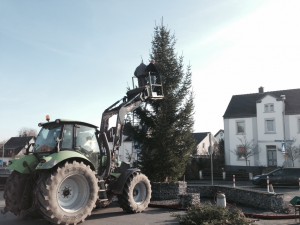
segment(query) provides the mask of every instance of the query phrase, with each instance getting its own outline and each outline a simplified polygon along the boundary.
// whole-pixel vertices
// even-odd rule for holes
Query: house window
[[[245,160],[245,158],[246,150],[244,146],[237,146],[237,152],[236,153],[238,161],[239,160]]]
[[[273,119],[265,119],[265,132],[268,133],[274,133],[275,131],[275,120]]]
[[[267,158],[268,166],[277,166],[277,155],[276,146],[274,145],[268,145],[266,146],[267,154]]]
[[[274,104],[272,103],[267,103],[269,104],[265,104],[264,107],[264,111],[267,112],[274,112]]]
[[[237,121],[236,124],[236,130],[237,132],[235,133],[240,134],[245,134],[245,122],[243,121]]]

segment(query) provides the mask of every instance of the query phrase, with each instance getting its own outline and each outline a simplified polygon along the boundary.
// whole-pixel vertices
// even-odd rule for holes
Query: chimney
[[[264,87],[259,87],[258,91],[260,92],[258,93],[264,93]]]

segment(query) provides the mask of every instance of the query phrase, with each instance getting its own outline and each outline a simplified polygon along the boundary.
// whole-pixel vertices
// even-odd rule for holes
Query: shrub
[[[225,208],[219,207],[210,203],[199,205],[195,205],[189,208],[185,214],[174,214],[173,216],[178,217],[180,225],[230,225],[250,225],[253,221],[246,218],[242,211],[237,208],[233,207],[229,207]]]

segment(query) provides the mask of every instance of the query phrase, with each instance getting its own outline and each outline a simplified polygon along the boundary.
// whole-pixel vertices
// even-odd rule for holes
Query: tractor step
[[[106,191],[105,180],[104,181],[101,177],[98,182],[99,186],[99,190],[98,193],[100,201],[107,201],[108,199]]]

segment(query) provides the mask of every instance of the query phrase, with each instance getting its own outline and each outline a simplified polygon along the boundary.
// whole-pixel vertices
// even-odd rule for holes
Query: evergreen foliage
[[[215,148],[214,155],[213,153],[214,166],[217,170],[218,169],[224,168],[225,164],[225,149],[224,140],[222,139],[221,138]]]
[[[178,218],[181,225],[228,225],[249,225],[254,222],[246,218],[242,211],[237,208],[229,207],[225,208],[219,207],[215,205],[210,204],[206,204],[198,205],[193,206],[187,210],[186,214],[174,214],[172,215]]]
[[[183,58],[181,55],[179,58],[175,52],[175,36],[170,34],[170,32],[162,23],[160,26],[156,26],[154,30],[154,36],[152,42],[152,52],[150,55],[150,60],[155,60],[155,64],[161,76],[163,87],[164,99],[149,102],[146,107],[137,109],[136,113],[140,119],[143,129],[139,129],[136,134],[135,139],[142,144],[142,148],[140,160],[141,170],[148,176],[151,181],[176,181],[183,176],[187,162],[195,146],[193,135],[193,111],[194,107],[193,102],[193,94],[191,90],[191,69],[189,65],[184,72]]]

